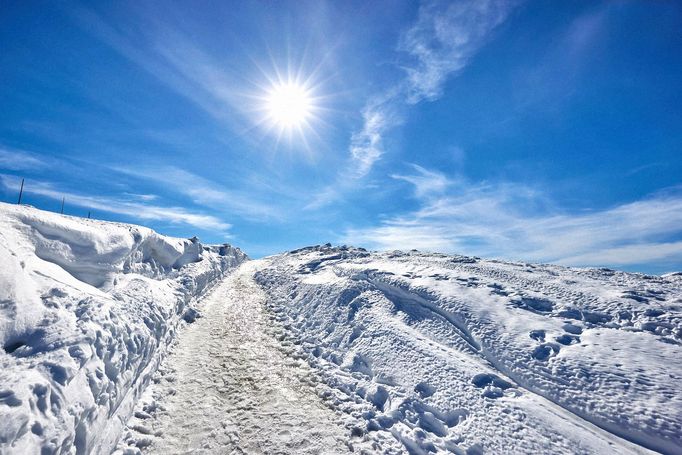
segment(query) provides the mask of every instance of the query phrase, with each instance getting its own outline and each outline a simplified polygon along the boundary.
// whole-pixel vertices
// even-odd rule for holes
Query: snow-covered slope
[[[204,307],[217,313],[206,319],[215,353],[202,358],[200,368],[221,368],[200,372],[211,388],[211,371],[234,373],[216,382],[217,392],[240,385],[241,379],[272,371],[272,365],[260,365],[280,346],[296,363],[302,356],[313,367],[303,386],[296,393],[318,393],[332,409],[342,414],[343,429],[324,432],[355,452],[398,453],[651,453],[682,454],[682,273],[652,276],[601,269],[579,269],[420,253],[369,253],[361,249],[318,246],[271,257],[247,267]],[[68,217],[23,206],[0,204],[0,453],[110,453],[134,407],[167,352],[181,321],[196,318],[195,302],[229,270],[248,259],[241,251],[228,245],[205,247],[199,241],[169,238],[142,227]],[[220,398],[239,411],[216,426],[246,411],[263,426],[284,420],[272,410],[292,403],[318,403],[308,396],[253,409],[240,403],[239,392]],[[249,314],[251,329],[266,331],[271,316],[282,328],[250,337],[243,350],[220,356],[221,336],[237,347],[241,335],[223,332],[229,327],[240,329]],[[277,371],[252,385],[254,392],[269,384],[273,396],[294,397],[295,380],[285,385]],[[203,349],[201,331],[188,331],[190,343],[176,351],[191,373],[193,349]],[[272,311],[269,317],[253,309],[236,311],[245,292]],[[243,440],[222,446],[251,447],[244,428]],[[252,274],[265,293],[249,290]],[[287,435],[274,424],[269,433]],[[318,437],[317,430],[309,425],[308,434]],[[201,434],[221,435],[204,427]],[[290,362],[280,355],[277,366]],[[184,432],[194,434],[191,421]],[[232,307],[220,306],[224,297]]]
[[[186,240],[163,236],[143,227],[75,218],[38,210],[30,207],[0,204],[0,453],[109,453],[116,442],[122,427],[173,338],[179,321],[196,317],[191,304],[227,271],[247,259],[241,251],[228,245],[205,247],[195,239]]]
[[[481,260],[477,258],[417,253],[369,253],[361,249],[321,247],[308,248],[269,258],[267,266],[256,273],[256,278],[271,299],[270,306],[330,387],[327,398],[334,407],[359,419],[355,438],[373,441],[376,452],[406,451],[416,454],[438,451],[473,454],[482,453],[647,453],[651,450],[671,454],[682,454],[682,276],[676,273],[662,277],[618,272],[606,269],[575,269],[556,266]]]

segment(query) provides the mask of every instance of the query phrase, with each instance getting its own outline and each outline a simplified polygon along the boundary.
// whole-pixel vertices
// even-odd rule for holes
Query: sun
[[[309,91],[305,86],[291,82],[286,82],[273,85],[267,93],[265,107],[268,119],[275,125],[282,129],[300,128],[307,124],[313,113],[314,107],[313,99]]]
[[[321,140],[321,135],[329,125],[325,118],[332,111],[329,105],[330,95],[325,92],[324,80],[321,80],[318,70],[306,71],[293,69],[293,64],[288,64],[283,70],[274,65],[270,72],[258,64],[262,79],[254,81],[253,91],[247,93],[248,98],[244,99],[246,108],[252,113],[254,129],[258,129],[264,139],[267,135],[276,142],[273,150],[278,150],[280,145],[290,151],[305,152],[312,157]]]

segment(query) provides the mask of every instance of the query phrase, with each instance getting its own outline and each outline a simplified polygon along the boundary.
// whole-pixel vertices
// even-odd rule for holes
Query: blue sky
[[[677,2],[540,2],[470,0],[458,2],[125,2],[2,2],[0,16],[0,198],[13,203],[21,177],[27,178],[24,202],[56,212],[65,196],[67,213],[144,224],[167,234],[236,244],[255,257],[327,241],[381,249],[416,249],[583,266],[604,266],[655,273],[682,269],[682,5]],[[305,86],[314,104],[307,122],[299,128],[284,129],[268,120],[263,101],[278,81]]]

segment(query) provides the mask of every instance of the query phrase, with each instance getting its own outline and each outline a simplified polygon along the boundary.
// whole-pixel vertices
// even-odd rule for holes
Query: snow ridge
[[[239,249],[228,245],[204,246],[196,238],[188,240],[166,237],[139,226],[82,219],[41,211],[30,207],[0,204],[0,422],[0,453],[110,453],[137,400],[164,356],[180,321],[196,317],[193,303],[227,272],[248,258]]]
[[[326,245],[306,248],[268,259],[269,264],[254,275],[270,297],[272,310],[283,316],[283,323],[298,340],[309,361],[334,390],[333,405],[358,419],[357,440],[374,440],[378,452],[407,451],[414,454],[447,451],[458,453],[651,453],[682,454],[682,392],[678,389],[682,373],[682,290],[677,275],[659,277],[600,269],[580,269],[413,252],[371,253],[359,249]]]

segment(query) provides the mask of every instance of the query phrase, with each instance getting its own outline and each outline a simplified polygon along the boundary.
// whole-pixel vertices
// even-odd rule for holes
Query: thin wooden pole
[[[23,196],[24,179],[22,178],[20,191],[18,200],[17,204],[21,204],[22,194]]]
[[[61,214],[65,213],[64,212],[64,207],[65,197],[63,197],[61,207]]]

